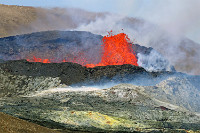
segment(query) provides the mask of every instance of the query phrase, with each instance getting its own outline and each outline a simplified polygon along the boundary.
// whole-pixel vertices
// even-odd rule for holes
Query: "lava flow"
[[[34,56],[33,55],[33,59],[27,59],[27,61],[32,62],[38,62],[47,63],[51,63],[50,59],[47,59],[37,58]]]
[[[130,42],[130,40],[126,34],[124,33],[120,33],[116,35],[112,35],[112,31],[108,33],[110,34],[108,35],[103,37],[102,41],[103,41],[102,49],[102,53],[101,62],[97,64],[87,64],[86,67],[104,66],[111,65],[116,65],[131,64],[137,66],[138,66],[137,61],[137,59],[135,55],[133,50],[132,45]]]
[[[137,59],[134,52],[131,41],[125,33],[120,33],[116,35],[112,35],[112,31],[108,33],[110,34],[108,35],[103,37],[102,42],[103,42],[102,47],[101,61],[97,64],[87,64],[83,66],[90,68],[98,66],[116,65],[131,64],[137,66],[138,66],[137,61]],[[27,61],[35,62],[50,63],[51,63],[50,59],[46,59],[36,58],[34,55],[33,59],[27,59]],[[75,62],[80,64],[85,64],[82,62],[77,62],[75,61]],[[66,62],[65,58],[62,62]],[[73,62],[74,62],[74,61],[70,61]]]

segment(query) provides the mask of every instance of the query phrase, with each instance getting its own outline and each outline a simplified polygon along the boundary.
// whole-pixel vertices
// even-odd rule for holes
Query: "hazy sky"
[[[183,34],[196,41],[200,43],[200,0],[0,0],[0,4],[19,5],[29,6],[52,7],[70,7],[81,8],[89,11],[102,12],[109,12],[121,14],[134,17],[140,17],[157,24],[161,26],[165,29],[176,34]]]

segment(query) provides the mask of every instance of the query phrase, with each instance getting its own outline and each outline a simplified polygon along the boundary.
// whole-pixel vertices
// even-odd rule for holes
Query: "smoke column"
[[[118,34],[122,28],[124,32],[130,36],[131,41],[136,40],[135,42],[143,46],[152,47],[166,57],[172,65],[174,65],[178,71],[180,71],[192,74],[199,74],[200,72],[198,66],[200,63],[199,59],[200,55],[199,51],[200,49],[200,45],[186,37],[188,36],[192,36],[191,32],[196,28],[200,28],[200,21],[199,8],[200,2],[193,0],[174,1],[170,0],[164,1],[160,1],[154,0],[150,2],[145,2],[142,0],[139,2],[136,0],[126,5],[136,4],[133,6],[126,6],[127,10],[123,9],[121,13],[124,15],[109,14],[104,18],[98,18],[90,23],[85,25],[80,25],[76,30],[81,30],[90,31],[97,34],[105,35],[107,31],[112,30]],[[136,18],[124,17],[126,16],[133,16]],[[123,4],[119,2],[118,5]],[[130,9],[134,7],[136,9]]]

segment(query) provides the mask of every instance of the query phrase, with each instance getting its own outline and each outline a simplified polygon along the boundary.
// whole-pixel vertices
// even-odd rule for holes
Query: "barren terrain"
[[[36,124],[31,123],[17,118],[10,116],[0,112],[0,133],[40,133],[38,132],[46,133],[60,133],[51,129],[49,129],[45,127],[40,126]]]

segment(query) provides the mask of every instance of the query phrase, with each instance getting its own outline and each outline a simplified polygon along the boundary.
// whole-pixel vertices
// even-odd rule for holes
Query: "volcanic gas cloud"
[[[89,68],[91,68],[97,66],[118,65],[129,64],[131,64],[137,66],[138,66],[137,61],[137,57],[136,59],[135,53],[133,49],[131,41],[125,33],[120,33],[116,35],[113,35],[111,30],[108,35],[103,37],[102,40],[103,43],[101,47],[101,61],[97,64],[89,64],[83,65]],[[51,59],[46,59],[38,58],[35,56],[31,59],[27,59],[27,61],[32,62],[52,63]],[[72,62],[82,64],[84,64],[87,59],[82,59],[82,57],[80,57],[79,61],[75,60],[62,59],[64,60],[61,62]]]

